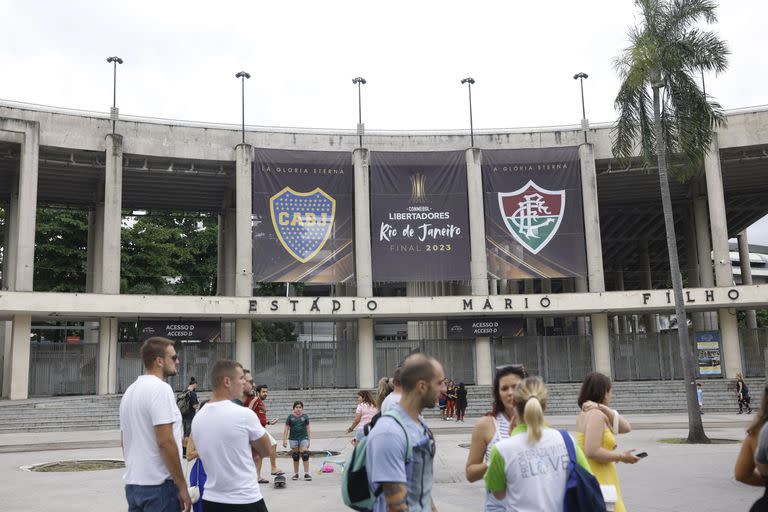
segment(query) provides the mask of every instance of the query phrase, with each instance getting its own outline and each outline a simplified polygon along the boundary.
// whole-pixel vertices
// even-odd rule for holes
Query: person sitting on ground
[[[311,430],[309,417],[303,411],[303,401],[295,401],[293,405],[293,412],[289,414],[286,420],[283,436],[283,447],[287,447],[289,441],[292,454],[294,473],[292,480],[299,480],[299,459],[302,458],[304,469],[304,480],[313,480],[309,472],[309,454]]]
[[[486,472],[492,447],[501,440],[509,437],[511,431],[517,426],[518,422],[514,404],[514,394],[516,385],[528,375],[522,365],[508,365],[497,368],[493,383],[493,401],[491,411],[480,419],[473,428],[470,448],[466,464],[466,477],[469,482],[474,482],[482,479]],[[491,492],[486,492],[485,512],[501,512],[505,510],[505,505],[497,500]]]
[[[378,408],[374,404],[370,392],[366,390],[360,390],[357,394],[358,406],[357,404],[356,413],[352,425],[347,429],[347,433],[355,432],[354,442],[359,442],[364,436],[364,427],[369,424],[371,420],[378,412]]]
[[[742,443],[734,468],[734,477],[738,481],[751,486],[764,487],[768,484],[768,479],[762,476],[757,467],[756,461],[759,462],[757,454],[759,442],[764,432],[764,427],[768,422],[768,389],[764,389],[759,412],[746,431],[746,436]]]
[[[401,381],[401,374],[402,368],[398,367],[394,372],[393,377],[390,379],[390,383],[393,387],[393,391],[387,395],[380,407],[381,413],[384,414],[394,406],[394,404],[399,403],[403,392]]]
[[[501,440],[491,448],[490,460],[484,478],[487,490],[493,493],[495,498],[506,503],[506,510],[548,512],[562,512],[566,491],[568,451],[564,438],[560,431],[546,427],[544,413],[547,403],[547,388],[540,377],[527,377],[515,387],[513,400],[517,416],[521,421],[513,431],[509,438]],[[589,471],[589,464],[580,448],[574,444],[577,463]],[[553,459],[561,463],[552,464]]]
[[[641,459],[633,454],[634,449],[621,452],[615,451],[617,445],[615,434],[631,432],[631,426],[627,420],[620,416],[618,412],[607,407],[612,399],[611,379],[602,373],[594,372],[586,376],[581,388],[577,403],[582,411],[577,420],[577,440],[587,457],[594,474],[600,484],[606,486],[614,486],[616,491],[615,512],[624,512],[625,510],[615,465],[616,461],[632,465]]]

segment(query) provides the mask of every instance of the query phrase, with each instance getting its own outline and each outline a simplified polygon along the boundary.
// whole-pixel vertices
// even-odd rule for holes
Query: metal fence
[[[252,370],[256,384],[266,384],[272,389],[350,388],[357,387],[357,355],[358,345],[356,341],[344,340],[329,341],[263,342],[256,342],[252,344],[253,363]]]
[[[451,339],[449,340],[412,340],[382,341],[376,342],[376,371],[377,379],[384,377],[391,376],[403,359],[413,352],[422,352],[434,357],[442,363],[446,376],[454,381],[469,384],[475,384],[475,343],[473,339]]]
[[[181,391],[187,386],[190,377],[195,377],[200,390],[210,390],[210,369],[213,363],[220,359],[233,359],[235,355],[234,343],[196,343],[194,344],[177,344],[175,348],[179,357],[177,375],[167,379],[167,381],[175,391]],[[119,342],[118,347],[118,368],[117,372],[118,384],[118,392],[122,393],[142,374],[144,369],[140,354],[141,342]]]
[[[674,380],[683,378],[683,373],[677,331],[672,331],[661,333],[615,334],[611,336],[611,342],[613,362],[614,380],[619,381],[644,380]],[[689,337],[695,360],[696,354],[693,333],[691,330]]]
[[[765,377],[768,364],[768,327],[754,329],[742,329],[739,334],[742,351],[742,363],[743,372],[746,377]]]
[[[30,343],[29,396],[72,395],[80,395],[95,394],[97,389],[98,344]]]
[[[526,336],[506,337],[493,340],[493,350],[494,366],[505,364],[523,364],[531,375],[540,375],[546,382],[580,382],[587,373],[593,371],[592,343],[592,336],[578,335],[565,335],[563,336]]]

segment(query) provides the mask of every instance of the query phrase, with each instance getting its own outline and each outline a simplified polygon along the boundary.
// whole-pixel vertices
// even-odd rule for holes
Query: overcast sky
[[[536,2],[423,0],[375,2],[326,0],[262,1],[80,1],[0,0],[0,63],[0,99],[107,112],[112,100],[112,72],[104,58],[116,54],[126,61],[118,70],[118,104],[122,114],[200,121],[240,123],[240,83],[233,75],[242,68],[253,76],[246,83],[246,123],[255,125],[354,129],[357,121],[357,94],[351,78],[363,75],[363,118],[367,129],[462,129],[468,126],[467,91],[459,79],[472,75],[474,124],[477,129],[576,124],[581,118],[580,92],[572,74],[581,71],[590,74],[585,83],[587,117],[593,122],[614,121],[613,99],[619,86],[612,60],[627,43],[627,28],[636,22],[636,11],[631,0],[543,0]],[[707,91],[727,109],[768,104],[768,71],[763,54],[768,46],[768,3],[764,0],[723,0],[719,10],[719,22],[713,27],[728,43],[732,53],[726,74],[705,77]],[[750,242],[768,244],[768,217],[750,230]]]

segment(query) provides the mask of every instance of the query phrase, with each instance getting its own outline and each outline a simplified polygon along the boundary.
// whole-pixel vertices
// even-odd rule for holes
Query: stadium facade
[[[6,213],[0,305],[3,396],[16,400],[39,394],[120,392],[139,372],[135,340],[118,340],[120,322],[137,322],[144,332],[189,337],[187,372],[205,372],[212,357],[232,356],[286,387],[355,386],[370,388],[412,349],[430,350],[447,363],[449,373],[468,383],[490,384],[495,364],[520,361],[553,381],[579,381],[586,371],[599,370],[619,380],[682,378],[675,338],[665,332],[675,321],[656,169],[618,162],[611,154],[611,126],[476,131],[472,149],[467,132],[373,132],[360,139],[355,131],[247,128],[244,142],[234,126],[122,117],[114,134],[108,115],[0,102],[0,202]],[[671,183],[681,265],[686,279],[685,304],[691,315],[691,337],[702,377],[733,378],[738,373],[765,375],[766,331],[757,328],[754,310],[768,307],[768,288],[749,279],[749,256],[741,255],[740,282],[735,285],[728,239],[737,236],[746,248],[746,228],[768,213],[768,108],[729,111],[727,126],[719,129],[705,164],[689,181]],[[122,218],[137,210],[155,212],[203,212],[217,215],[219,229],[217,295],[205,297],[120,294]],[[89,221],[86,294],[34,291],[35,212],[43,205],[87,209]],[[252,321],[297,321],[298,342],[252,343]],[[305,283],[303,297],[263,297],[253,291],[263,282]],[[39,334],[42,328],[75,322],[84,334],[56,347]],[[747,312],[741,329],[737,317]]]

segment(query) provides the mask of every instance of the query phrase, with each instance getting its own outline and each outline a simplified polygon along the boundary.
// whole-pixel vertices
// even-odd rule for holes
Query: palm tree
[[[676,178],[684,180],[700,169],[709,150],[715,128],[725,123],[724,113],[718,103],[709,100],[699,87],[694,77],[703,71],[719,73],[727,68],[728,47],[715,33],[697,28],[696,24],[702,20],[709,24],[716,22],[716,2],[708,0],[634,0],[641,13],[640,25],[631,28],[629,34],[630,44],[614,62],[622,83],[615,102],[619,117],[613,136],[613,152],[616,157],[627,160],[636,154],[638,147],[647,167],[657,164],[678,327],[678,338],[683,365],[689,422],[688,443],[708,443],[697,405],[693,351],[689,340],[668,176],[670,166]]]

